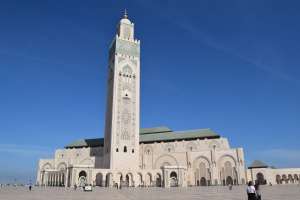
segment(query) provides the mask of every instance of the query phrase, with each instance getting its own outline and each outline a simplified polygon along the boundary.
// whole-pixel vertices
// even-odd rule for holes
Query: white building
[[[230,148],[228,140],[209,129],[204,129],[184,131],[173,131],[167,127],[160,127],[144,129],[140,129],[140,41],[134,38],[134,25],[125,14],[118,24],[117,32],[109,49],[107,109],[106,113],[105,138],[79,140],[68,145],[63,149],[56,150],[54,159],[40,159],[37,174],[37,184],[49,186],[68,186],[89,184],[101,186],[112,186],[116,184],[126,186],[161,186],[165,187],[176,186],[186,186],[240,184],[246,183],[246,175],[243,148]]]
[[[255,160],[248,168],[247,172],[247,176],[249,181],[257,182],[260,184],[273,184],[271,185],[278,184],[298,184],[300,180],[300,168],[277,168],[268,166],[268,165],[261,161],[257,160]]]

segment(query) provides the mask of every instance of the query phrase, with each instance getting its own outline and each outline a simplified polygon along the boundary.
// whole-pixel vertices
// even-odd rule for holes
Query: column
[[[50,186],[53,186],[53,173],[51,171],[50,176]]]
[[[64,182],[65,187],[68,187],[69,185],[69,177],[68,179],[69,175],[69,168],[66,169],[65,178],[65,184]]]

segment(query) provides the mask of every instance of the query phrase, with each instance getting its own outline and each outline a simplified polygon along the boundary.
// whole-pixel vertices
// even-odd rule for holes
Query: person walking
[[[261,200],[261,192],[259,183],[256,183],[254,187],[255,187],[257,200]]]
[[[248,200],[256,200],[256,191],[252,181],[249,181],[247,188],[246,192],[247,190]]]

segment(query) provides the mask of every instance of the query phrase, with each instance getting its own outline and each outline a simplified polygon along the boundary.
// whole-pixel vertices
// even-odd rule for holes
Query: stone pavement
[[[10,187],[0,188],[0,200],[97,200],[163,200],[173,200],[177,199],[184,200],[245,200],[247,199],[245,191],[246,186],[235,186],[231,191],[226,187],[210,186],[212,187],[201,187],[179,188],[122,188],[122,190],[118,190],[114,188],[96,188],[91,192],[84,192],[79,189],[75,190],[67,188],[41,188],[35,187],[30,193],[26,187]],[[262,192],[262,200],[300,200],[300,185],[277,185],[275,186],[264,186],[261,188]]]

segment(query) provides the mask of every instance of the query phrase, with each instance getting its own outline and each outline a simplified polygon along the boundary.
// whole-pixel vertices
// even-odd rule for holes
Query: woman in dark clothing
[[[247,188],[247,190],[248,200],[256,200],[256,191],[254,185],[253,187],[253,182],[251,181],[249,181]]]
[[[258,183],[256,183],[254,187],[255,187],[257,200],[261,200],[261,193],[260,188]]]

